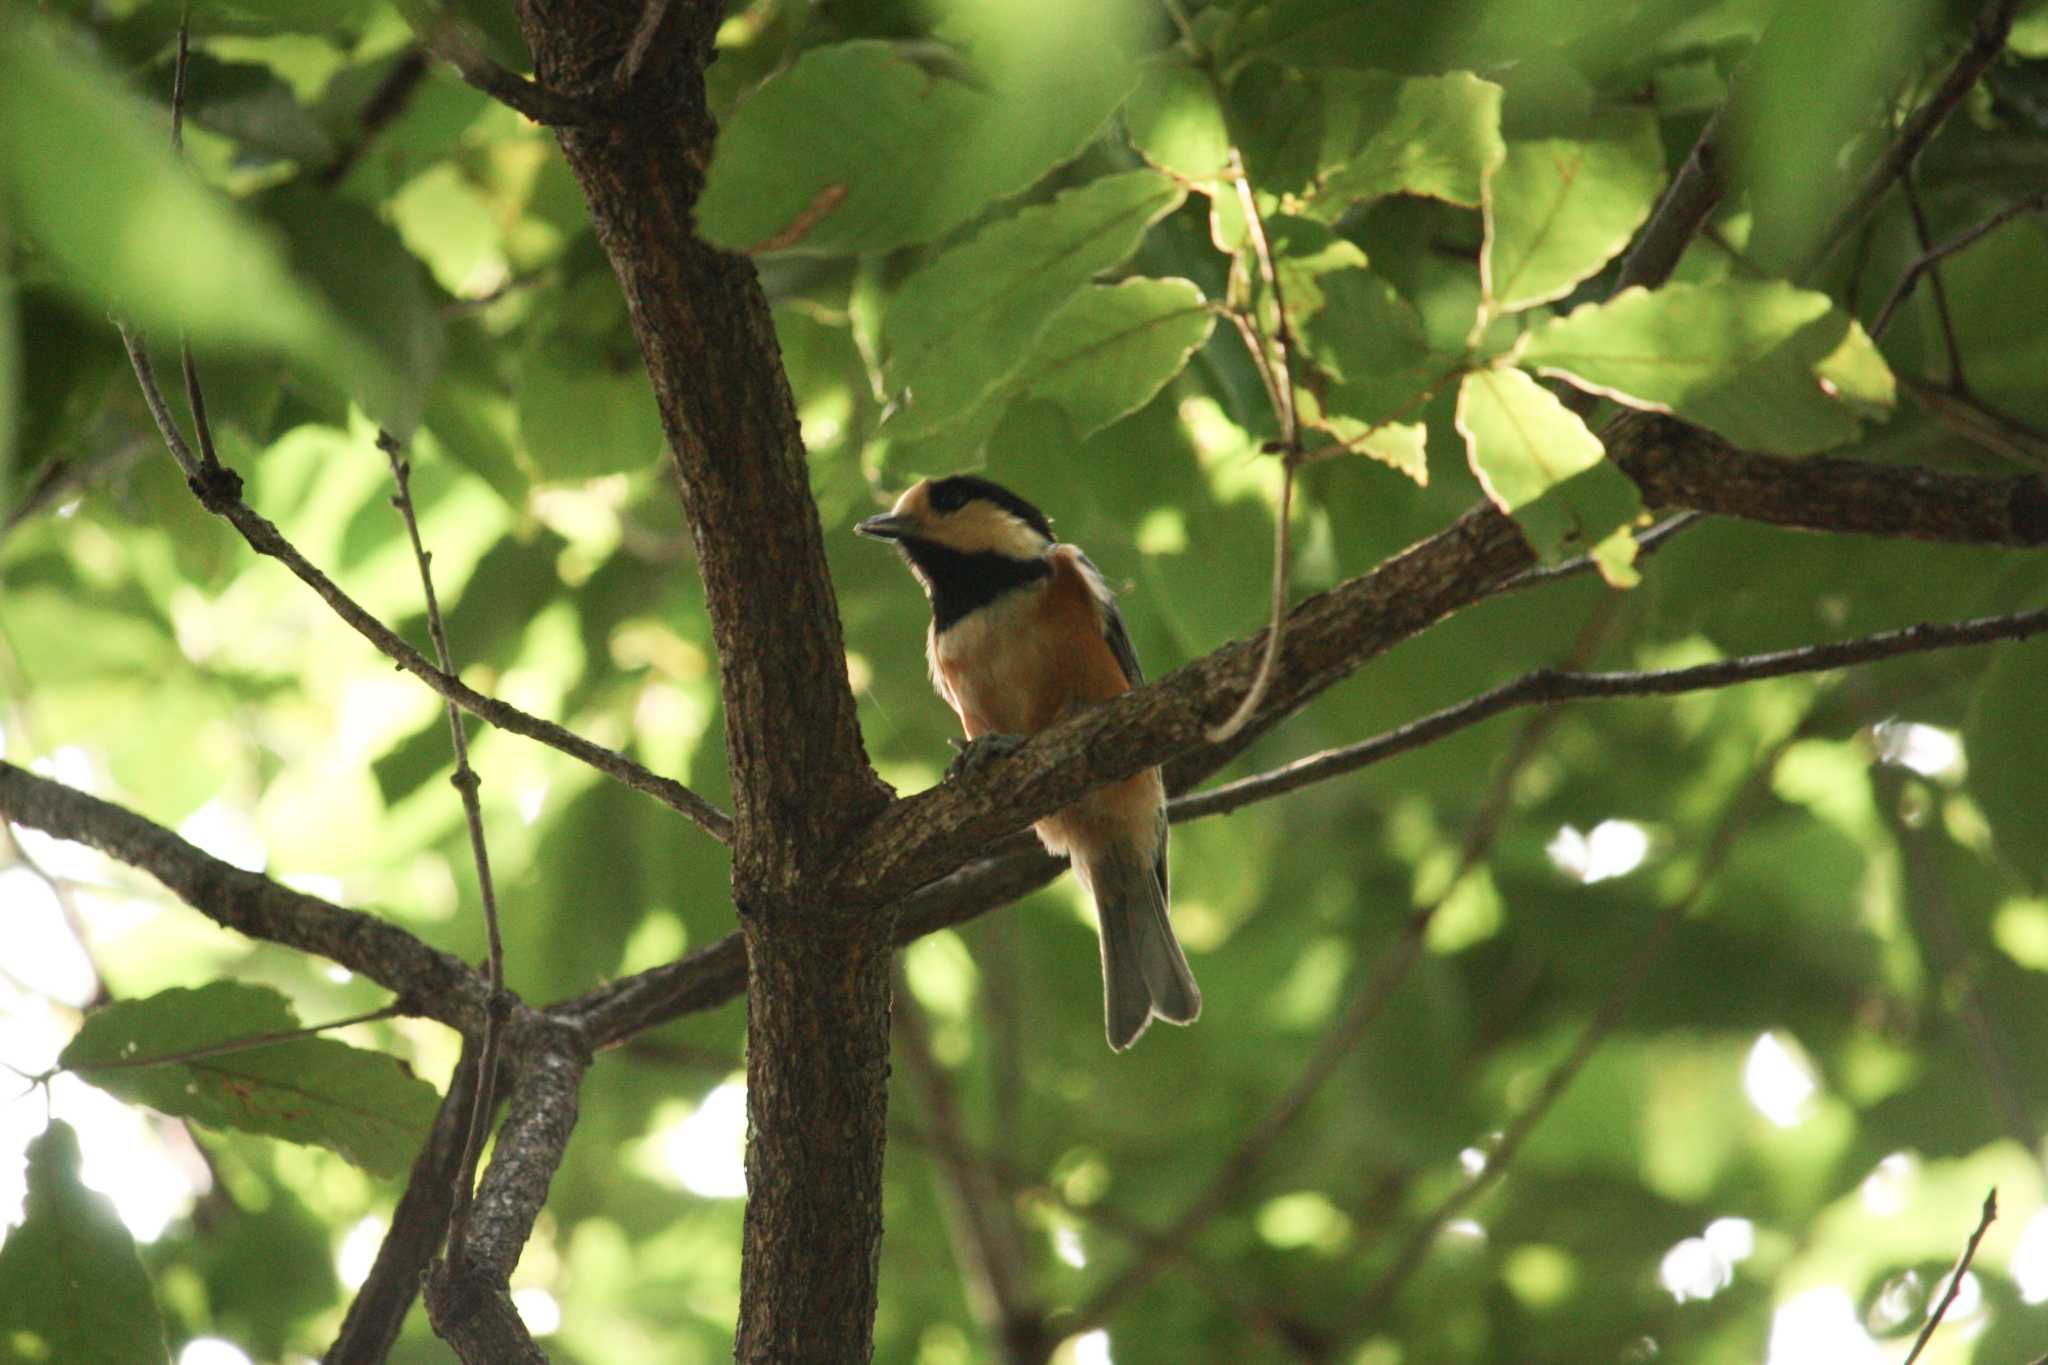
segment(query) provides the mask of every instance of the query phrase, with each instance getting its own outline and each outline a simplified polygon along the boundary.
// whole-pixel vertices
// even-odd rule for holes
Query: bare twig
[[[464,28],[459,18],[434,0],[399,0],[398,7],[426,49],[454,68],[464,81],[539,124],[550,126],[584,126],[600,121],[602,113],[586,101],[557,92],[507,69],[484,52]]]
[[[476,1167],[495,1102],[494,1090],[500,1040],[500,998],[504,992],[504,954],[498,911],[479,798],[480,781],[470,763],[466,733],[460,711],[451,699],[444,701],[456,767],[451,780],[459,792],[478,880],[487,938],[486,981],[492,1004],[486,1015],[481,1042],[479,1076],[455,1192],[451,1236],[459,1240],[466,1226]],[[430,555],[423,544],[410,491],[410,466],[396,438],[381,429],[376,440],[389,463],[397,491],[391,500],[404,521],[421,579],[429,631],[442,673],[454,674],[452,655],[431,574]]]
[[[1295,478],[1302,455],[1292,368],[1293,339],[1282,284],[1272,256],[1270,243],[1240,151],[1234,145],[1229,151],[1229,173],[1246,225],[1246,238],[1276,315],[1272,336],[1266,336],[1259,323],[1257,308],[1233,310],[1240,335],[1252,352],[1266,386],[1279,428],[1279,451],[1282,461],[1282,485],[1275,527],[1271,601],[1266,644],[1255,676],[1236,710],[1225,721],[1206,732],[1210,743],[1224,743],[1234,738],[1254,716],[1270,688],[1285,617],[1291,546],[1291,505]]]
[[[1571,1053],[1551,1072],[1530,1102],[1490,1147],[1483,1168],[1438,1205],[1412,1233],[1392,1262],[1343,1319],[1338,1335],[1345,1338],[1377,1320],[1406,1280],[1424,1261],[1445,1226],[1502,1177],[1524,1143],[1625,1015],[1676,930],[1705,893],[1768,787],[1770,775],[1789,738],[1765,754],[1713,833],[1689,887],[1666,905],[1621,973],[1614,988],[1582,1032]]]
[[[226,468],[205,471],[171,417],[141,338],[124,326],[121,334],[147,404],[172,455],[206,508],[233,524],[254,551],[277,560],[314,590],[342,620],[398,665],[441,696],[500,729],[526,736],[575,758],[627,786],[662,801],[723,842],[731,841],[732,818],[680,783],[654,773],[620,753],[471,688],[430,661],[360,605],[302,555],[278,529],[240,499],[240,480]]]
[[[1990,233],[2020,217],[2048,210],[2048,191],[2043,191],[2011,203],[1992,215],[1944,242],[1931,246],[1926,245],[1923,232],[1922,254],[1910,264],[1880,309],[1868,331],[1873,340],[1881,339],[1899,307],[1911,294],[1921,278],[1933,271],[1940,262],[1968,248]]]
[[[1949,387],[1958,392],[1968,391],[1960,347],[1945,284],[1937,265],[1930,262],[1925,272],[1931,286],[1949,367]],[[1912,221],[1923,259],[1934,249],[1926,215],[1922,206],[1912,170],[1909,166],[1900,176],[1899,184]]]
[[[2021,0],[1990,0],[1976,15],[1971,40],[1929,98],[1902,126],[1898,135],[1868,169],[1857,189],[1830,221],[1806,259],[1789,276],[1796,281],[1807,278],[1826,261],[1843,239],[1870,213],[1895,180],[1901,176],[2003,50]]]
[[[323,1358],[324,1365],[377,1365],[387,1359],[418,1293],[422,1276],[445,1238],[477,1085],[480,1046],[474,1037],[466,1039],[428,1138],[414,1162],[404,1194],[399,1199],[374,1264],[351,1304],[335,1341]]]
[[[1927,409],[1970,442],[2004,458],[2048,469],[2048,431],[1987,403],[1981,397],[1928,383],[1903,373],[1897,377],[1900,385]]]
[[[1926,1323],[1902,1365],[1913,1365],[1919,1358],[1957,1296],[1963,1276],[1967,1273],[1983,1237],[1997,1215],[1996,1186],[1988,1191],[1982,1206],[1978,1223],[1969,1237],[1956,1266],[1949,1275],[1945,1292]]]
[[[1291,506],[1297,467],[1296,457],[1290,452],[1282,457],[1282,487],[1275,521],[1270,613],[1264,648],[1253,680],[1235,711],[1225,721],[1205,732],[1210,743],[1225,743],[1235,738],[1257,712],[1270,689],[1280,645],[1286,609],[1291,555]]]
[[[1276,769],[1176,800],[1170,808],[1174,820],[1194,819],[1227,812],[1423,746],[1504,711],[1527,705],[1552,705],[1566,701],[1666,695],[1730,686],[1767,678],[1826,671],[1918,653],[2026,638],[2048,631],[2048,608],[1949,624],[1928,623],[1839,642],[1747,656],[1684,668],[1638,672],[1584,673],[1536,670],[1474,697],[1358,743],[1308,756]]]
[[[413,1013],[413,1006],[401,999],[381,1008],[323,1023],[291,1029],[270,1031],[166,1053],[123,1057],[64,1068],[82,1074],[184,1064],[217,1056],[230,1055],[310,1038],[337,1029]]]
[[[1624,258],[1615,283],[1615,294],[1634,285],[1654,289],[1668,279],[1690,242],[1700,232],[1725,192],[1724,150],[1721,145],[1726,105],[1703,127],[1688,158],[1663,193],[1633,246]]]
[[[196,848],[171,831],[121,807],[0,761],[0,815],[15,823],[95,848],[109,857],[147,872],[213,921],[247,935],[325,957],[391,990],[411,1011],[465,1031],[480,1029],[487,998],[477,974],[454,957],[430,948],[409,933],[375,917],[341,907],[223,862]]]
[[[329,189],[341,185],[380,133],[394,122],[410,103],[428,71],[427,54],[420,46],[410,46],[402,52],[391,69],[363,104],[357,116],[358,129],[353,139],[342,146],[331,161],[319,169],[313,178],[320,187]]]
[[[142,391],[146,404],[170,453],[189,482],[197,487],[202,471],[198,460],[170,412],[148,354],[146,340],[124,322],[117,322],[119,333]]]

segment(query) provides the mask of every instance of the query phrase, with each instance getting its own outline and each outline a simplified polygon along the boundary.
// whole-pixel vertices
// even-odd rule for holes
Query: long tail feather
[[[1136,1041],[1154,1015],[1176,1025],[1194,1022],[1201,1010],[1201,995],[1169,922],[1165,890],[1151,860],[1134,850],[1120,847],[1088,860],[1082,868],[1083,878],[1097,900],[1108,1041],[1113,1050],[1122,1051]]]

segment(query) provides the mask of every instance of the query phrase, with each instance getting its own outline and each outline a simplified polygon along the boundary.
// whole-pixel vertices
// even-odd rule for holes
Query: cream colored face
[[[939,511],[932,506],[929,495],[931,480],[922,480],[900,496],[890,515],[914,522],[923,538],[961,553],[991,552],[1015,558],[1037,558],[1052,542],[1008,510],[979,498],[951,511]]]

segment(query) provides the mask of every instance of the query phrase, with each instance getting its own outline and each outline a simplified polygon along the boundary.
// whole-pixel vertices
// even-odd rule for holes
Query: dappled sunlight
[[[1779,1306],[1773,1316],[1765,1365],[1816,1365],[1817,1361],[1833,1365],[1883,1365],[1886,1357],[1860,1323],[1848,1292],[1837,1286],[1825,1286],[1807,1291]]]
[[[739,1198],[746,1194],[744,1143],[746,1131],[745,1085],[741,1078],[725,1081],[708,1092],[693,1113],[652,1136],[665,1176],[691,1193],[714,1199]]]
[[[1649,832],[1636,822],[1620,819],[1608,819],[1600,822],[1589,832],[1582,832],[1573,825],[1563,825],[1545,848],[1556,868],[1583,883],[1590,884],[1627,875],[1643,863],[1650,850]]]
[[[1795,1127],[1813,1114],[1820,1089],[1817,1076],[1803,1049],[1788,1035],[1775,1031],[1759,1035],[1748,1054],[1743,1073],[1744,1090],[1753,1107],[1779,1128]]]

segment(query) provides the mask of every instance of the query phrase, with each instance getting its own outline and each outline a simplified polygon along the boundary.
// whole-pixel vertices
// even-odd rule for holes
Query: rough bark
[[[522,0],[521,15],[541,86],[614,110],[615,117],[559,131],[562,149],[587,198],[595,230],[622,286],[678,473],[719,658],[734,809],[733,880],[748,952],[749,1182],[737,1356],[742,1360],[866,1360],[875,1312],[887,1069],[889,930],[887,915],[834,903],[828,870],[838,846],[889,801],[865,757],[798,423],[764,296],[751,262],[698,240],[692,218],[716,132],[702,81],[723,7],[708,0],[670,5],[660,43],[634,42],[645,15],[639,0],[586,3]]]

